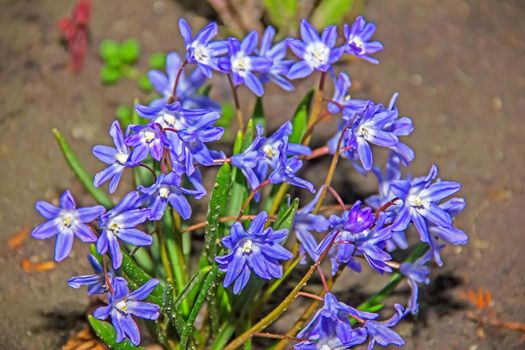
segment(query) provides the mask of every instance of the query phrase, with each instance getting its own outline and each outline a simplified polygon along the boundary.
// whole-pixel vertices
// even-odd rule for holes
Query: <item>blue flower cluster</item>
[[[225,253],[213,257],[216,268],[223,272],[223,287],[239,295],[254,277],[264,280],[280,279],[284,275],[283,262],[295,258],[305,264],[311,261],[316,268],[326,256],[330,259],[333,277],[345,267],[360,273],[363,263],[379,274],[392,273],[396,270],[406,278],[412,291],[407,306],[395,305],[395,314],[385,321],[377,321],[379,314],[358,310],[341,302],[326,289],[321,308],[299,334],[295,349],[346,349],[368,342],[370,350],[376,345],[401,345],[405,342],[392,328],[408,313],[418,312],[418,285],[429,283],[429,263],[433,258],[439,266],[443,264],[440,253],[445,244],[462,245],[468,242],[467,234],[454,226],[454,218],[465,208],[465,200],[454,196],[460,189],[460,183],[438,179],[438,168],[434,164],[426,176],[416,177],[403,173],[401,166],[408,166],[414,158],[414,151],[400,140],[413,132],[412,120],[398,113],[396,92],[387,106],[370,100],[352,98],[349,94],[351,79],[345,72],[335,73],[334,65],[346,54],[374,63],[379,61],[371,55],[383,49],[382,43],[371,40],[376,27],[359,16],[353,24],[344,26],[344,38],[339,38],[337,26],[329,26],[320,33],[306,20],[300,22],[300,37],[272,43],[277,31],[271,27],[266,28],[259,44],[259,34],[255,30],[242,39],[214,40],[218,33],[217,23],[210,23],[195,35],[184,18],[178,22],[185,46],[185,55],[181,56],[174,52],[167,54],[166,72],[154,70],[147,75],[160,96],[148,105],[136,104],[136,111],[143,121],[123,127],[115,120],[109,130],[114,146],[96,145],[92,154],[108,166],[93,177],[96,188],[108,182],[110,194],[116,191],[126,169],[141,167],[152,172],[151,180],[139,184],[110,209],[99,206],[78,208],[69,190],[61,196],[59,207],[43,201],[36,202],[36,210],[47,220],[32,231],[33,238],[44,239],[56,236],[55,261],[62,261],[71,253],[74,237],[95,245],[97,254],[88,256],[95,274],[72,277],[68,282],[72,288],[87,286],[89,295],[104,294],[108,304],[93,312],[97,319],[110,319],[116,331],[117,343],[127,339],[136,345],[140,343],[140,332],[133,317],[156,321],[162,311],[159,305],[144,301],[161,281],[153,278],[139,287],[128,283],[122,272],[123,254],[129,247],[150,247],[153,243],[153,222],[162,220],[166,212],[176,212],[186,226],[192,215],[191,201],[203,198],[208,193],[203,181],[202,168],[228,163],[243,174],[255,200],[261,201],[261,187],[285,184],[317,194],[311,202],[297,210],[290,231],[294,232],[299,246],[290,250],[285,245],[290,233],[288,229],[272,229],[269,224],[273,218],[266,205],[258,205],[249,218],[251,223],[243,225],[240,214],[221,241]],[[238,153],[227,156],[221,151],[212,149],[210,144],[223,139],[224,129],[216,125],[220,117],[220,104],[201,92],[213,72],[227,75],[233,87],[244,85],[257,96],[264,95],[264,85],[270,81],[288,92],[294,89],[293,80],[307,77],[320,71],[322,82],[327,75],[333,78],[333,97],[322,99],[328,113],[338,117],[338,130],[320,149],[312,150],[305,141],[301,144],[289,142],[294,128],[289,120],[268,137],[262,125],[255,126],[251,143]],[[328,180],[316,190],[316,185],[298,175],[305,162],[325,153],[348,159],[357,171],[365,175],[371,172],[378,178],[378,193],[351,205],[343,204]],[[415,261],[400,263],[393,261],[392,251],[409,247],[408,231],[413,226],[418,234],[415,238],[429,246],[428,252]],[[340,214],[320,209],[328,189],[332,192],[341,206]],[[385,172],[375,163],[374,151],[376,147],[389,149]],[[291,58],[288,49],[298,58]]]

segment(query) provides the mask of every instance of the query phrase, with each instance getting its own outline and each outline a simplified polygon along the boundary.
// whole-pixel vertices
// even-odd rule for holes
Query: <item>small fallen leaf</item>
[[[465,291],[461,291],[459,295],[460,298],[469,302],[473,306],[478,309],[481,310],[485,309],[493,305],[492,295],[489,290],[484,290],[483,288],[479,288],[478,291],[472,290],[474,289],[469,289]]]
[[[19,231],[11,236],[8,240],[8,245],[9,249],[14,250],[15,250],[23,244],[28,237],[29,235],[29,230],[25,227]]]
[[[99,341],[99,340],[94,337],[90,330],[89,326],[85,325],[83,329],[76,333],[71,336],[70,337],[67,342],[62,348],[62,350],[105,350],[108,348]]]
[[[27,273],[38,272],[42,272],[54,269],[56,265],[54,261],[50,261],[34,263],[27,259],[23,259],[25,260],[22,260],[21,265],[22,269]]]

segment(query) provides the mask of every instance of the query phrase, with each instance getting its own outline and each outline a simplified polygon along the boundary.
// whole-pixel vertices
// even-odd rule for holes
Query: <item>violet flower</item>
[[[288,44],[290,48],[301,60],[292,65],[287,75],[288,79],[295,79],[307,77],[315,70],[324,72],[328,71],[332,64],[339,60],[344,51],[344,47],[335,48],[337,37],[337,27],[332,25],[325,28],[320,36],[313,26],[304,18],[300,24],[300,32],[302,40],[291,38],[288,39]]]
[[[368,333],[369,341],[368,350],[372,350],[376,343],[382,346],[392,345],[401,346],[405,343],[402,337],[394,331],[391,328],[398,324],[401,319],[406,315],[406,312],[401,305],[397,304],[395,306],[396,313],[392,317],[385,321],[380,322],[373,320],[368,320],[363,324]]]
[[[141,199],[138,192],[134,191],[129,193],[111,210],[101,216],[99,225],[102,231],[97,241],[96,247],[99,254],[104,254],[109,250],[112,260],[112,265],[114,269],[118,269],[121,265],[122,261],[122,254],[118,240],[121,240],[127,243],[138,246],[146,246],[151,245],[153,237],[135,228],[136,226],[146,221],[148,218],[150,210],[145,208],[142,209],[138,208],[141,203]]]
[[[209,78],[212,76],[212,70],[220,71],[218,57],[227,53],[227,43],[224,41],[210,41],[218,34],[218,27],[216,23],[212,22],[202,29],[193,38],[192,32],[190,27],[184,18],[179,19],[179,28],[186,46],[186,61],[192,64],[196,64],[205,76]]]
[[[227,273],[223,281],[224,287],[228,287],[233,284],[233,290],[234,294],[238,294],[247,284],[252,272],[261,278],[269,280],[273,278],[281,278],[283,274],[283,269],[278,260],[287,260],[292,258],[293,254],[281,245],[288,233],[288,229],[283,229],[274,231],[272,228],[263,229],[268,217],[267,213],[263,211],[258,214],[253,220],[246,231],[242,224],[238,221],[233,224],[231,228],[230,234],[222,239],[222,243],[230,252],[226,255],[214,258],[222,271]]]
[[[114,121],[111,126],[109,132],[115,144],[115,148],[110,147],[108,146],[98,145],[93,148],[92,153],[101,161],[109,165],[110,166],[95,175],[94,180],[94,184],[97,188],[106,181],[110,181],[109,192],[111,193],[115,192],[124,170],[127,167],[132,167],[137,165],[130,158],[130,152],[124,141],[124,137],[118,121]]]
[[[219,60],[219,65],[224,72],[231,72],[234,85],[237,86],[244,84],[255,94],[260,97],[264,94],[264,89],[261,82],[255,73],[267,73],[272,65],[272,61],[265,57],[261,57],[253,55],[256,49],[258,40],[258,32],[252,31],[241,42],[237,39],[232,37],[228,38],[228,57],[224,57]]]
[[[105,212],[105,208],[99,205],[77,209],[74,199],[70,191],[66,190],[62,195],[60,199],[60,208],[44,201],[37,201],[35,206],[37,210],[47,221],[34,228],[31,234],[33,238],[41,240],[56,236],[54,257],[57,262],[64,260],[70,254],[75,236],[84,242],[91,243],[96,241],[97,237],[88,224],[96,219]]]
[[[73,288],[78,289],[83,286],[87,286],[88,290],[87,291],[89,295],[94,295],[106,293],[108,290],[106,283],[103,267],[99,262],[92,254],[88,255],[88,260],[93,269],[95,273],[88,275],[83,275],[72,277],[67,281],[68,285]],[[107,274],[111,284],[112,284],[116,273],[110,268]]]
[[[116,277],[113,283],[114,294],[108,293],[108,306],[103,306],[96,309],[93,314],[96,319],[103,320],[109,317],[116,331],[116,342],[119,343],[128,337],[135,346],[140,345],[140,332],[137,324],[132,316],[138,317],[148,320],[156,320],[159,316],[161,308],[157,305],[152,303],[141,301],[148,297],[159,282],[155,279],[151,279],[139,288],[130,293],[128,285],[125,279],[121,277]]]
[[[275,29],[271,26],[268,26],[265,30],[262,37],[260,48],[258,53],[260,57],[264,57],[270,60],[272,64],[270,68],[267,72],[260,75],[260,80],[264,83],[268,81],[271,81],[286,91],[293,91],[294,87],[292,83],[285,78],[290,68],[294,61],[286,59],[287,45],[285,41],[278,42],[272,47],[272,41],[276,33]]]
[[[376,29],[375,24],[366,22],[362,16],[359,16],[351,26],[345,23],[344,29],[344,33],[346,41],[346,52],[350,54],[364,59],[372,63],[378,64],[378,60],[368,55],[378,52],[383,49],[383,45],[377,41],[369,42]]]

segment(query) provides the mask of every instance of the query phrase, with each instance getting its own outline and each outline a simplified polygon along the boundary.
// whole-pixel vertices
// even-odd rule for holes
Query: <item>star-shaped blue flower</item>
[[[378,64],[377,59],[368,55],[378,52],[383,49],[383,45],[377,41],[369,42],[376,29],[375,24],[366,22],[362,16],[359,16],[351,26],[345,23],[344,29],[344,33],[346,41],[346,52],[353,55],[364,59],[372,63]]]
[[[261,278],[269,280],[273,278],[282,278],[283,270],[279,260],[287,260],[292,258],[293,254],[281,245],[288,233],[288,229],[282,229],[274,231],[272,228],[263,229],[268,217],[267,212],[260,212],[253,220],[246,231],[240,222],[235,222],[231,228],[230,235],[223,238],[222,243],[231,252],[226,255],[216,257],[215,261],[219,264],[219,268],[226,273],[224,280],[224,287],[228,287],[233,284],[233,293],[238,295],[248,282],[252,272]]]
[[[45,201],[36,201],[36,209],[47,221],[41,224],[34,229],[31,234],[33,238],[41,240],[56,236],[55,251],[54,256],[55,260],[59,262],[65,259],[70,254],[75,236],[84,242],[91,243],[95,242],[97,238],[95,234],[88,224],[95,220],[106,211],[103,207],[99,205],[77,209],[72,193],[68,190],[61,195],[59,208]]]

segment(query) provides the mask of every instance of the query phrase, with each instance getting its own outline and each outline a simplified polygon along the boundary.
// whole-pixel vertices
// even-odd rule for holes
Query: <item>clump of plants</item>
[[[67,280],[72,288],[86,287],[89,295],[99,295],[106,305],[97,308],[88,319],[96,334],[109,346],[116,349],[133,349],[141,345],[140,323],[153,340],[167,349],[231,349],[256,347],[255,337],[272,349],[283,349],[290,344],[296,349],[347,349],[367,342],[369,347],[405,344],[403,338],[393,329],[408,313],[418,313],[418,285],[429,283],[429,262],[442,266],[441,251],[446,245],[466,244],[468,236],[454,225],[454,218],[466,207],[463,198],[452,197],[460,188],[460,183],[438,179],[438,168],[433,164],[427,174],[416,178],[403,169],[414,159],[414,151],[402,141],[413,131],[412,119],[398,113],[396,93],[387,105],[365,99],[356,99],[349,96],[350,77],[334,65],[345,56],[354,56],[372,63],[379,63],[373,54],[383,49],[381,42],[371,40],[376,27],[359,16],[352,25],[345,24],[343,37],[338,36],[337,26],[327,26],[320,34],[306,19],[300,23],[300,37],[274,42],[275,29],[267,27],[261,37],[254,31],[241,39],[217,40],[218,26],[212,22],[195,34],[183,18],[178,22],[185,45],[183,54],[168,53],[165,72],[155,69],[147,75],[160,97],[147,105],[137,103],[129,123],[113,122],[108,130],[114,145],[96,145],[92,154],[108,166],[91,179],[58,131],[54,132],[70,165],[99,205],[78,208],[70,191],[63,192],[59,207],[40,200],[35,207],[46,220],[31,232],[36,240],[56,237],[55,259],[60,262],[69,256],[75,238],[92,245],[89,260],[94,272]],[[265,85],[274,83],[287,92],[294,93],[294,82],[312,75],[318,80],[314,91],[303,98],[292,117],[271,134],[265,130],[265,120],[273,118],[261,108]],[[225,129],[216,124],[221,117],[220,104],[209,97],[208,79],[214,75],[223,75],[229,82],[235,106],[235,119],[238,131],[230,152],[215,150],[214,143],[222,139]],[[363,269],[391,277],[387,285],[358,306],[345,303],[347,295],[332,293],[344,270],[351,270],[356,281]],[[339,164],[346,161],[361,175],[374,174],[378,181],[378,193],[349,204],[343,200],[346,189],[332,186]],[[278,333],[268,332],[269,326],[293,306],[299,297],[308,300],[288,328]],[[241,113],[238,90],[243,85],[259,97],[253,115],[248,119]],[[114,203],[102,188],[107,182],[109,194],[119,187],[124,171],[134,173],[133,190]],[[309,146],[323,123],[336,119],[338,130],[323,146],[313,149]],[[408,283],[412,292],[406,302],[387,307],[383,301],[400,283]],[[301,175],[314,158],[329,157],[329,166],[311,182]],[[374,154],[377,148],[389,149],[390,155],[381,167]],[[216,170],[215,185],[207,186],[202,176],[212,168]],[[205,199],[207,210],[204,217],[194,209]],[[392,253],[405,250],[406,260],[395,260]],[[333,84],[333,96],[326,95],[328,84]],[[320,283],[309,283],[315,275]]]

